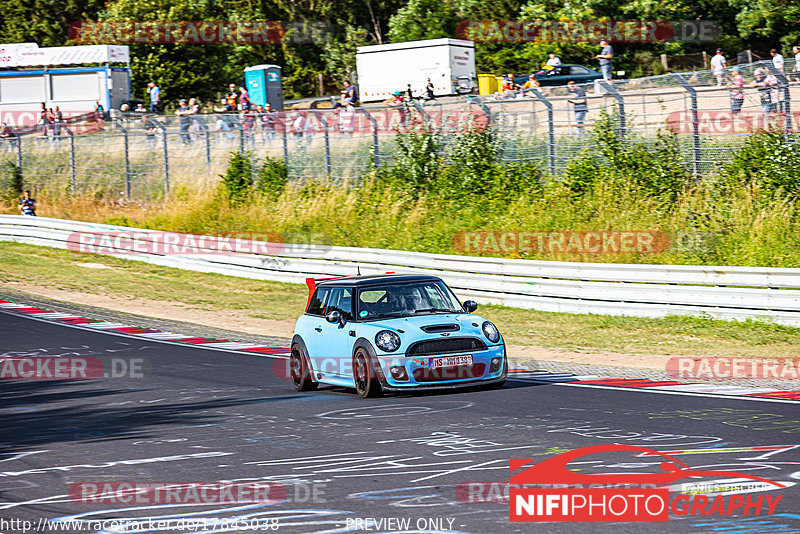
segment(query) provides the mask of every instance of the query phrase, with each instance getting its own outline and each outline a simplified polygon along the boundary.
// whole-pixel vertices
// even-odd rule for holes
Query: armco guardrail
[[[400,273],[427,273],[439,275],[462,297],[470,297],[483,302],[545,311],[657,317],[672,314],[701,314],[728,319],[767,318],[784,324],[800,325],[800,269],[747,267],[683,266],[557,262],[432,254],[387,250],[290,244],[271,248],[269,254],[221,253],[198,245],[181,249],[185,254],[168,254],[148,252],[127,252],[111,239],[104,244],[121,257],[171,267],[257,279],[301,283],[309,276],[331,276],[379,274],[389,271]],[[68,249],[68,241],[76,232],[91,233],[124,232],[135,235],[140,243],[164,243],[167,236],[186,244],[182,234],[49,218],[0,215],[0,240]]]

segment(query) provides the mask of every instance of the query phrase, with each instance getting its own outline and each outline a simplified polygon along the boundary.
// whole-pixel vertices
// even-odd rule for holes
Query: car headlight
[[[498,342],[500,338],[500,334],[496,327],[490,321],[485,321],[482,326],[482,329],[485,336],[490,342],[494,343]]]
[[[400,337],[394,332],[387,330],[382,330],[375,335],[375,343],[377,347],[386,352],[394,352],[400,347],[401,343]]]

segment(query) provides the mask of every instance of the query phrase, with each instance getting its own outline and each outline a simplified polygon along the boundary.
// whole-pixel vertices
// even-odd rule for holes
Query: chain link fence
[[[718,78],[709,70],[581,85],[585,95],[585,117],[578,116],[580,98],[564,86],[533,89],[510,95],[476,96],[454,102],[407,102],[400,106],[299,110],[266,114],[252,113],[176,116],[132,116],[104,123],[101,131],[81,135],[73,124],[16,135],[6,127],[0,141],[0,152],[22,170],[25,186],[35,193],[44,191],[138,199],[162,199],[175,187],[198,188],[218,181],[232,152],[251,152],[257,168],[270,157],[285,162],[291,180],[304,181],[331,178],[356,183],[368,172],[390,165],[398,150],[395,136],[423,125],[441,134],[442,147],[468,128],[489,127],[500,148],[501,161],[508,163],[531,162],[554,176],[562,175],[571,159],[592,148],[590,130],[602,111],[614,115],[620,136],[627,141],[655,143],[658,130],[676,132],[683,162],[697,177],[708,175],[753,133],[761,129],[778,128],[787,133],[787,142],[796,143],[800,114],[791,110],[791,100],[800,99],[800,74],[793,60],[787,60],[784,74],[767,61],[739,66],[740,81],[730,69]]]

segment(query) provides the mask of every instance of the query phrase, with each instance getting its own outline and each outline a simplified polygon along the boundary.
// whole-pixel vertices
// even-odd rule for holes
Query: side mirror
[[[470,313],[474,312],[478,307],[478,305],[475,301],[471,300],[468,300],[464,301],[463,305],[467,312]]]
[[[334,310],[330,312],[326,315],[326,320],[330,323],[337,323],[341,325],[344,324],[343,317],[339,311]]]

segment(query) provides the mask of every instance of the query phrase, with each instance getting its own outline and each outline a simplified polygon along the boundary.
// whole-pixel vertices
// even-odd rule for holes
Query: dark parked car
[[[598,79],[602,79],[602,74],[595,70],[584,66],[571,64],[566,64],[549,70],[544,70],[536,73],[535,75],[541,86],[547,86],[566,85],[570,80],[580,84],[585,83],[590,83],[594,80]],[[521,86],[528,80],[528,76],[515,76],[515,82]]]

